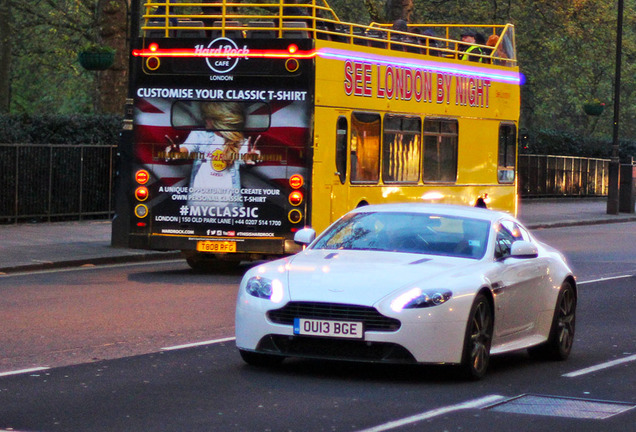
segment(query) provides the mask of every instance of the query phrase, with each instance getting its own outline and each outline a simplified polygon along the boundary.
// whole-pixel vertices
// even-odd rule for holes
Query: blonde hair
[[[201,109],[202,116],[206,123],[206,130],[209,121],[212,125],[211,129],[223,137],[224,141],[223,154],[223,159],[231,166],[235,160],[239,159],[239,151],[244,138],[242,130],[245,122],[245,116],[243,107],[240,103],[232,102],[210,102],[202,104]]]

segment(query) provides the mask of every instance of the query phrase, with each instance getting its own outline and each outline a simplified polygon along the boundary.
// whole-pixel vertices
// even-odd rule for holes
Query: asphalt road
[[[0,430],[37,431],[399,431],[633,431],[636,420],[636,281],[636,223],[538,230],[534,234],[563,251],[576,270],[580,284],[576,343],[568,362],[543,362],[530,359],[524,352],[494,358],[486,378],[479,382],[461,382],[450,368],[389,366],[293,360],[273,369],[252,368],[242,363],[232,340],[234,297],[240,274],[204,275],[190,272],[182,262],[157,263],[145,265],[101,267],[0,277],[0,315],[3,321],[0,337],[0,372],[39,367],[53,368],[0,376]],[[205,345],[165,350],[183,344],[217,340]]]

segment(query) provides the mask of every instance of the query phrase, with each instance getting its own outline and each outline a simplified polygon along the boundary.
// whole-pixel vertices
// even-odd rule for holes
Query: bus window
[[[341,184],[344,184],[346,180],[347,168],[346,160],[347,150],[347,141],[348,123],[346,117],[339,117],[337,122],[336,141],[336,168]]]
[[[412,183],[417,183],[419,179],[419,174],[421,146],[421,119],[418,117],[412,117],[392,115],[386,115],[384,119],[383,148],[383,180],[387,183],[397,182]]]
[[[351,182],[363,183],[377,182],[379,179],[380,140],[381,126],[380,115],[369,113],[357,113],[353,112],[351,120],[351,139],[350,147],[351,157]]]
[[[425,119],[424,126],[424,139],[423,176],[423,182],[456,183],[457,173],[458,124],[457,120],[442,119]]]
[[[515,178],[516,152],[516,128],[514,124],[501,123],[499,131],[498,166],[498,179],[499,183],[513,183]]]

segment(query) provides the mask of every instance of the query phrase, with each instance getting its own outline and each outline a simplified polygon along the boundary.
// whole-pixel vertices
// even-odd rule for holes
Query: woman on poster
[[[181,146],[173,143],[166,149],[167,153],[173,152],[188,153],[188,158],[193,160],[192,170],[190,178],[188,204],[221,207],[242,207],[242,202],[239,164],[255,164],[260,157],[260,152],[256,148],[260,135],[251,143],[251,137],[246,139],[243,133],[245,122],[245,115],[243,105],[235,102],[206,102],[201,105],[201,113],[205,126],[205,130],[192,130]]]

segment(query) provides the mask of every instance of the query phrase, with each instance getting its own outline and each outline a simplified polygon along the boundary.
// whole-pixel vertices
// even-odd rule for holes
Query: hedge
[[[575,156],[593,158],[610,158],[612,153],[612,137],[603,138],[589,137],[577,135],[569,131],[561,131],[550,129],[540,129],[536,130],[520,130],[520,153],[525,154],[568,156]],[[636,141],[632,140],[619,140],[619,155],[621,158],[636,157]]]
[[[7,144],[99,144],[110,145],[118,143],[122,120],[122,116],[112,115],[28,115],[24,114],[16,115],[0,115],[0,143]]]

